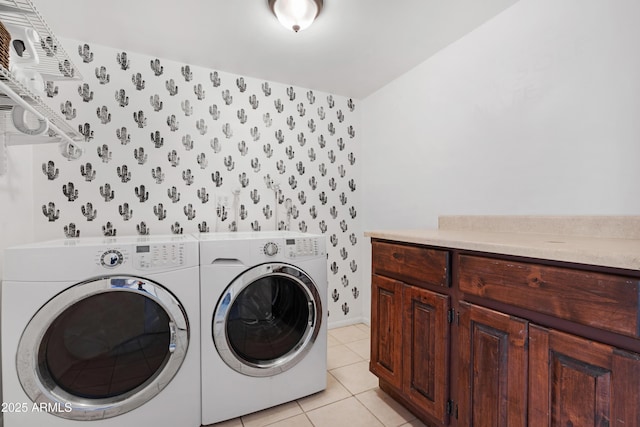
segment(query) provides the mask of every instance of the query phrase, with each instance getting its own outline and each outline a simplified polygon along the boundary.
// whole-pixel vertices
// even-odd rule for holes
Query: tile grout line
[[[316,426],[311,419],[308,414],[313,411],[353,398],[382,425],[385,426],[384,422],[369,409],[357,396],[368,392],[374,389],[369,389],[354,393],[341,381],[333,374],[333,371],[360,363],[365,362],[369,363],[370,359],[364,358],[348,345],[364,341],[370,340],[370,331],[365,331],[355,325],[350,325],[355,327],[362,332],[369,334],[368,336],[352,340],[348,340],[344,342],[332,335],[332,338],[337,344],[331,347],[343,346],[358,356],[360,360],[355,361],[339,366],[327,370],[327,374],[329,375],[349,393],[344,397],[313,408],[308,411],[305,410],[299,401],[304,398],[293,400],[300,409],[302,413],[312,426]],[[297,414],[268,424],[265,427],[271,426],[298,416],[301,414]],[[238,418],[242,427],[247,425],[242,416]]]
[[[352,396],[377,420],[379,421],[382,426],[386,427],[386,424],[374,413],[359,399],[358,399],[356,395]],[[361,394],[366,392],[361,392],[363,393],[358,393]]]

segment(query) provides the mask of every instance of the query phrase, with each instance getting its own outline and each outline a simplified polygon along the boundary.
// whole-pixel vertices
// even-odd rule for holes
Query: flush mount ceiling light
[[[308,28],[319,14],[323,6],[323,0],[268,0],[270,8],[283,26],[295,32]]]

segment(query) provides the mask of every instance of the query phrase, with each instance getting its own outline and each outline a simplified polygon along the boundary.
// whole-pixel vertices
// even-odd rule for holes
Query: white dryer
[[[290,401],[326,389],[327,319],[327,257],[324,237],[292,232],[218,233],[200,234],[201,287],[202,421],[205,425],[233,418]]]
[[[194,236],[170,236],[66,239],[6,249],[1,311],[4,427],[76,427],[83,425],[94,427],[136,427],[144,425],[200,427],[200,352],[198,243]]]

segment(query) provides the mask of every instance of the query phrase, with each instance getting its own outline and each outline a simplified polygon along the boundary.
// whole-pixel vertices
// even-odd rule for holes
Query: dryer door
[[[138,407],[153,398],[170,382],[183,362],[188,347],[189,335],[188,319],[182,306],[173,295],[159,284],[138,277],[126,276],[113,276],[100,278],[75,285],[60,293],[50,300],[35,314],[24,331],[19,344],[16,362],[19,380],[28,396],[36,403],[46,405],[49,412],[61,417],[76,420],[90,420],[114,417]]]
[[[237,371],[246,375],[258,377],[274,376],[290,368],[300,361],[313,345],[321,327],[323,308],[317,286],[305,272],[295,266],[279,263],[269,263],[253,267],[239,276],[229,285],[220,298],[213,317],[212,332],[214,342],[218,352],[227,365]]]

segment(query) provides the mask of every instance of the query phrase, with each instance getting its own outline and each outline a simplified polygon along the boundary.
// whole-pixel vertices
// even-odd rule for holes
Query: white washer
[[[212,233],[199,235],[201,270],[202,421],[205,425],[233,418],[300,398],[326,389],[327,319],[327,258],[325,237],[291,232],[263,232],[259,233]]]
[[[4,427],[67,427],[83,425],[94,427],[137,427],[143,425],[200,427],[200,354],[198,241],[192,236],[170,236],[66,239],[6,249],[1,312]]]

